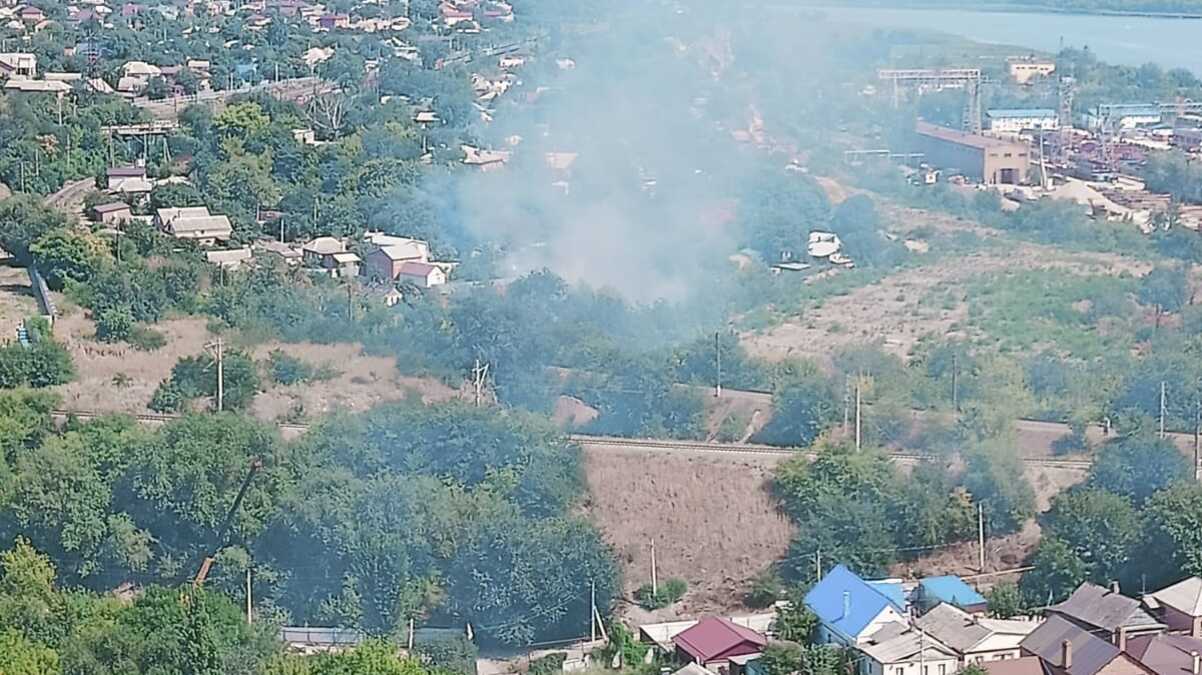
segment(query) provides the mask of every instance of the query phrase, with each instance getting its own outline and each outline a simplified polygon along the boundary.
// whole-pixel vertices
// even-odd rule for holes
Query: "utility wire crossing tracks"
[[[717,443],[711,442],[629,438],[573,434],[568,437],[586,449],[600,451],[639,451],[661,453],[694,453],[731,456],[750,456],[783,460],[803,453],[812,460],[816,455],[801,449],[755,444]],[[1023,458],[1023,462],[1029,465],[1053,468],[1088,470],[1092,464],[1091,460],[1052,458]],[[72,418],[83,421],[88,421],[107,414],[94,411],[88,411],[59,409],[51,412],[54,422],[60,423]],[[902,462],[916,462],[941,459],[938,455],[917,453],[889,452],[891,459]],[[132,416],[142,423],[159,425],[181,418],[178,414],[139,414]],[[303,434],[310,428],[307,424],[276,423],[285,438],[293,438]]]

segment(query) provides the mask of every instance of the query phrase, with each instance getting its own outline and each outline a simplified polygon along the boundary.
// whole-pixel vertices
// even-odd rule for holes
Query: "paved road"
[[[334,85],[314,77],[306,77],[266,83],[240,89],[205,92],[194,96],[175,97],[161,100],[151,100],[144,98],[135,98],[133,104],[146,110],[156,119],[172,120],[177,118],[178,114],[189,105],[196,103],[207,103],[220,108],[229,97],[260,91],[267,92],[280,99],[301,102],[307,100],[316,93],[327,93],[335,89]]]

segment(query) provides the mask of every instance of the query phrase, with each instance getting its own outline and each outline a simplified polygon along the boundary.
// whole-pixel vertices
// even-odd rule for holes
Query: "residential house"
[[[213,251],[206,252],[206,261],[211,264],[225,270],[235,270],[250,262],[253,258],[253,254],[250,248],[245,247],[237,249]]]
[[[349,15],[343,14],[326,14],[319,17],[317,22],[318,27],[323,30],[345,29],[350,27],[350,19]]]
[[[1047,675],[1154,675],[1151,670],[1110,642],[1077,625],[1060,615],[1051,615],[1020,644],[1024,655],[1039,657]]]
[[[429,263],[429,247],[427,243],[419,240],[394,237],[387,237],[395,241],[384,244],[367,254],[364,272],[366,276],[377,279],[391,281],[396,280],[401,273],[402,266],[408,262]]]
[[[718,675],[718,674],[694,662],[689,662],[684,666],[673,672],[671,675]]]
[[[955,652],[923,632],[909,629],[901,624],[890,624],[871,636],[857,647],[864,655],[859,668],[860,675],[952,675],[959,670],[960,660]]]
[[[941,603],[953,605],[969,613],[976,614],[984,614],[987,610],[987,601],[981,594],[958,577],[953,575],[946,575],[937,577],[930,577],[920,580],[914,592],[914,603],[921,611],[925,611]]]
[[[166,233],[179,239],[194,241],[203,246],[210,246],[220,241],[228,241],[232,234],[232,226],[227,216],[210,214],[207,207],[183,207],[157,209],[155,216],[157,226]]]
[[[47,15],[39,8],[31,5],[27,5],[18,9],[16,16],[22,22],[28,24],[40,24],[47,20]]]
[[[442,285],[447,282],[447,275],[445,270],[437,265],[413,261],[409,261],[402,263],[396,280],[414,284],[420,288],[431,288],[435,286]]]
[[[302,251],[294,246],[270,239],[263,239],[255,242],[253,246],[267,254],[276,256],[288,266],[294,266],[298,265],[302,262],[303,256]]]
[[[152,189],[153,185],[147,176],[145,167],[137,166],[125,166],[123,167],[113,167],[106,170],[106,186],[109,191],[125,194],[136,193],[147,193]]]
[[[108,225],[131,219],[132,213],[129,205],[122,202],[114,202],[95,206],[93,209],[96,218],[100,223]]]
[[[1018,658],[984,662],[979,665],[990,675],[1045,675],[1042,660],[1035,656],[1022,656]]]
[[[8,92],[31,93],[51,93],[61,97],[63,95],[71,91],[71,85],[63,81],[51,80],[37,80],[13,77],[4,84],[4,90]]]
[[[0,76],[5,78],[17,76],[21,77],[32,78],[36,76],[37,68],[37,58],[35,54],[27,53],[7,52],[9,53],[0,53]]]
[[[903,608],[887,595],[862,579],[843,565],[838,565],[827,573],[806,595],[804,601],[806,605],[819,619],[818,642],[854,646],[865,641],[885,625],[891,623],[908,623]]]
[[[915,626],[956,653],[962,666],[972,663],[979,664],[996,660],[1017,659],[1021,654],[1020,643],[1040,624],[1035,621],[1003,620],[981,618],[950,604],[941,603],[914,621]]]
[[[639,624],[638,629],[640,641],[654,643],[667,653],[675,652],[674,637],[698,624],[700,620],[681,620],[648,624]],[[726,617],[733,623],[759,633],[767,634],[777,616],[776,608],[769,612],[747,615]]]
[[[1129,639],[1127,647],[1127,653],[1157,675],[1199,675],[1202,668],[1202,639],[1183,635],[1160,634]]]
[[[347,251],[344,243],[339,239],[332,237],[318,237],[302,246],[303,259],[306,265],[320,267],[332,276],[347,277],[358,275],[361,260],[357,254]]]
[[[676,654],[680,661],[687,663],[695,663],[711,670],[727,667],[733,662],[744,663],[752,657],[760,655],[767,644],[767,637],[760,633],[735,623],[724,617],[711,617],[702,618],[697,624],[678,634],[673,638]]]
[[[1046,613],[1050,616],[1059,616],[1123,649],[1126,640],[1137,636],[1163,632],[1167,627],[1159,622],[1140,606],[1140,601],[1121,595],[1117,583],[1108,589],[1085,581],[1069,598],[1059,604],[1048,607]]]
[[[1169,632],[1184,633],[1196,638],[1202,637],[1202,579],[1195,576],[1186,579],[1153,593],[1143,596],[1142,601],[1144,606],[1158,620],[1166,625]]]

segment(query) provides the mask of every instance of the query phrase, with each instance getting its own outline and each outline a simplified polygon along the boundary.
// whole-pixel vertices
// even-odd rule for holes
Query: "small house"
[[[1196,638],[1202,638],[1202,579],[1195,576],[1186,579],[1158,591],[1145,595],[1142,600],[1143,605],[1156,618],[1167,627],[1168,632],[1183,633]]]
[[[673,638],[676,654],[680,661],[686,663],[694,663],[711,670],[727,667],[734,660],[746,661],[748,657],[760,655],[767,644],[767,637],[749,628],[739,625],[724,617],[706,617],[690,628],[679,633]]]
[[[421,288],[429,288],[445,284],[447,280],[446,272],[439,266],[427,263],[409,261],[401,264],[397,280],[411,283]]]
[[[989,619],[974,615],[950,604],[941,603],[914,621],[915,627],[954,651],[959,659],[961,666],[986,663],[992,661],[1018,658],[1021,654],[1021,642],[1040,625],[1035,621]]]
[[[230,220],[225,215],[211,215],[206,207],[184,207],[180,208],[165,208],[156,210],[155,219],[158,227],[164,232],[178,239],[193,241],[202,246],[211,246],[218,242],[228,241],[232,235],[232,226]]]
[[[206,261],[211,264],[225,270],[235,270],[250,262],[254,258],[250,248],[240,248],[236,249],[215,251],[206,252]]]
[[[20,77],[31,78],[36,77],[37,67],[37,58],[35,54],[27,53],[0,53],[0,77]]]
[[[1142,608],[1139,601],[1120,594],[1117,582],[1109,589],[1085,581],[1065,601],[1047,608],[1047,616],[1058,616],[1123,649],[1128,638],[1163,632],[1167,628]]]
[[[804,603],[819,619],[818,642],[854,646],[866,641],[883,626],[890,623],[907,623],[904,609],[886,594],[861,578],[843,565],[837,565],[812,587],[805,597]]]
[[[149,192],[152,186],[148,179],[145,167],[138,166],[110,167],[106,172],[106,186],[109,191],[121,193],[134,193]]]
[[[1052,615],[1021,642],[1023,655],[1039,657],[1047,675],[1155,675],[1152,671],[1117,646],[1059,615]]]
[[[859,671],[863,675],[954,675],[959,669],[959,660],[957,654],[945,645],[918,630],[904,630],[897,633],[900,624],[891,624],[857,647],[865,656]]]
[[[132,216],[131,209],[129,205],[122,202],[114,202],[96,206],[92,209],[98,222],[107,225],[130,220]]]
[[[937,576],[921,579],[915,591],[915,603],[922,612],[944,602],[972,614],[983,614],[987,611],[988,605],[985,597],[958,577],[953,575]]]
[[[347,251],[343,241],[335,237],[323,236],[309,241],[302,246],[303,260],[306,265],[313,266],[322,266],[327,257]]]
[[[390,237],[398,242],[383,245],[367,254],[365,269],[365,274],[372,278],[391,281],[396,280],[401,274],[403,266],[408,262],[429,263],[429,250],[426,242],[411,239],[405,240]]]

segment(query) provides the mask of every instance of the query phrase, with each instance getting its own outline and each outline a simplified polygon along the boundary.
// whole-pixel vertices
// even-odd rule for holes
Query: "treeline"
[[[603,613],[617,592],[616,563],[594,528],[573,512],[583,489],[579,452],[544,421],[522,414],[453,404],[430,407],[405,402],[323,421],[299,441],[285,445],[269,427],[231,413],[187,417],[150,432],[126,417],[109,417],[55,431],[48,416],[55,399],[17,391],[0,392],[0,426],[6,430],[0,485],[0,541],[23,537],[52,561],[64,586],[103,592],[130,583],[133,587],[174,586],[192,579],[206,555],[217,556],[205,588],[244,604],[246,574],[252,569],[255,609],[271,622],[353,627],[381,637],[399,633],[410,621],[465,628],[467,623],[482,642],[518,644],[579,635],[588,626],[590,586]],[[221,527],[243,481],[255,461],[263,462],[224,538]]]
[[[813,581],[821,570],[842,562],[867,575],[884,575],[892,563],[970,540],[976,537],[978,504],[984,506],[990,536],[1007,534],[1018,529],[1034,512],[1034,492],[1023,476],[1021,463],[1013,447],[1001,442],[988,442],[964,451],[963,468],[954,468],[951,462],[926,462],[903,474],[884,452],[869,447],[860,452],[848,444],[819,443],[815,461],[802,456],[781,466],[774,477],[774,491],[787,514],[797,523],[798,533],[792,542],[782,570],[790,580]]]
[[[21,538],[0,556],[0,654],[5,672],[45,675],[124,675],[144,673],[186,673],[192,675],[345,675],[365,673],[384,675],[419,675],[456,672],[454,663],[430,658],[419,648],[411,657],[400,657],[396,646],[382,640],[370,640],[343,653],[308,656],[286,654],[276,634],[277,625],[270,620],[248,624],[242,610],[226,595],[200,589],[155,586],[124,592],[124,598],[63,587],[58,580],[54,563]]]

